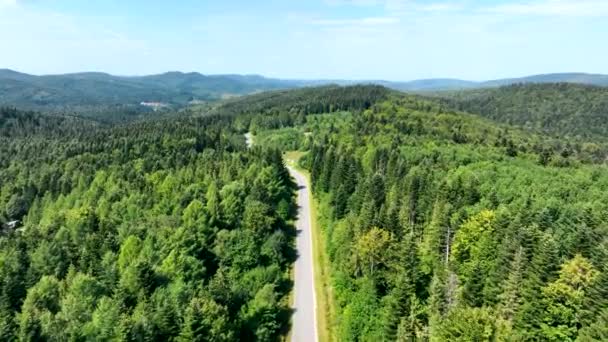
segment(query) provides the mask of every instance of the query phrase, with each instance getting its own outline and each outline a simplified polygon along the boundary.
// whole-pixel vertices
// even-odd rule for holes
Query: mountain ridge
[[[0,105],[16,106],[20,108],[40,110],[107,105],[111,106],[120,105],[137,106],[144,101],[161,102],[180,107],[187,105],[193,101],[213,101],[230,97],[251,94],[266,91],[334,84],[339,85],[374,84],[401,91],[423,93],[480,88],[489,88],[518,83],[576,83],[600,86],[608,86],[608,75],[581,73],[564,73],[532,75],[524,77],[493,80],[479,82],[450,78],[423,79],[401,82],[378,80],[305,80],[270,78],[260,75],[251,74],[247,75],[229,74],[206,75],[198,72],[171,71],[159,74],[136,76],[119,76],[101,72],[84,72],[50,75],[33,75],[9,69],[0,69]]]

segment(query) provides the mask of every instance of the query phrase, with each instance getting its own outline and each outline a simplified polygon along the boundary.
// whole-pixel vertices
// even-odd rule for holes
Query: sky
[[[258,74],[270,77],[297,79],[342,79],[402,81],[431,78],[456,78],[472,80],[485,80],[557,72],[608,73],[608,0],[460,0],[453,1],[435,0],[189,0],[170,1],[148,0],[0,0],[0,67],[36,74],[50,74],[89,71],[100,71],[121,75],[138,75],[177,71],[194,71],[206,74]]]

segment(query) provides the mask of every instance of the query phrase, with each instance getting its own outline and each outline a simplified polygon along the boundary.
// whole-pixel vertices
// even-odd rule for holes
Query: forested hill
[[[306,123],[308,115],[342,112],[360,113],[369,109],[375,110],[380,105],[400,106],[412,110],[423,110],[433,113],[450,113],[459,119],[448,129],[453,141],[479,141],[493,134],[496,146],[507,147],[511,155],[519,152],[532,152],[544,160],[555,164],[568,163],[574,160],[594,163],[603,162],[608,154],[608,150],[605,139],[596,140],[583,137],[572,137],[567,139],[562,136],[545,135],[541,130],[530,130],[505,121],[506,116],[497,115],[496,117],[468,113],[463,111],[465,94],[491,94],[493,90],[481,90],[468,92],[446,93],[449,97],[440,98],[401,93],[382,86],[372,85],[338,86],[327,86],[268,92],[227,100],[216,105],[191,107],[184,111],[182,115],[223,115],[235,117],[237,126],[242,130],[249,129],[253,131],[298,126]],[[583,103],[583,98],[569,98],[563,93],[562,96],[570,108]],[[586,89],[585,86],[561,84],[564,89]],[[467,121],[472,127],[468,135],[464,133],[463,122]],[[420,122],[416,125],[429,129],[435,124]],[[589,87],[600,94],[604,94],[604,88]],[[511,88],[544,87],[540,85],[528,86],[518,85]],[[318,126],[310,127],[310,133],[316,131]],[[555,94],[556,99],[560,97],[558,89]],[[590,98],[598,97],[591,93]],[[581,118],[581,126],[585,122]],[[279,135],[273,135],[277,140]]]
[[[445,93],[441,95],[449,108],[478,114],[496,121],[525,127],[544,132],[565,136],[578,136],[604,139],[608,137],[608,88],[593,86],[561,83],[551,84],[519,84],[497,88],[471,90],[465,91]]]
[[[367,109],[377,102],[386,99],[392,91],[382,86],[374,85],[359,85],[347,86],[330,85],[318,87],[307,87],[299,89],[268,92],[227,101],[216,108],[215,112],[227,115],[234,115],[251,113],[270,114],[276,114],[282,112],[309,114],[314,113],[326,113],[343,110],[362,110]]]
[[[304,122],[305,116],[310,114],[329,113],[339,111],[362,111],[369,108],[374,104],[387,99],[392,94],[396,94],[396,92],[382,86],[374,85],[361,85],[347,86],[329,85],[318,87],[306,87],[298,89],[279,91],[267,92],[229,100],[212,107],[207,106],[190,108],[188,112],[192,114],[217,114],[237,117],[237,121],[245,121],[245,126],[254,130],[259,126],[279,128]]]
[[[447,110],[441,104],[412,96],[390,97],[362,111],[306,115],[304,123],[278,129],[265,130],[258,126],[257,144],[301,150],[305,153],[301,165],[309,170],[318,207],[324,251],[329,262],[330,290],[336,302],[329,314],[334,339],[338,341],[600,341],[608,339],[608,229],[606,225],[608,206],[608,173],[604,165],[581,163],[587,153],[597,151],[586,143],[570,146],[568,139],[557,139],[496,123],[478,116]],[[602,164],[602,155],[595,162]]]

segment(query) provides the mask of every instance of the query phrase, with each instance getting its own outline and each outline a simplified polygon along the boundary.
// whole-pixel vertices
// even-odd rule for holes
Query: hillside
[[[442,93],[443,103],[453,109],[478,114],[496,121],[528,128],[542,132],[564,136],[571,136],[592,137],[602,139],[608,138],[608,88],[584,85],[561,83],[551,84],[519,84],[497,88],[469,90],[465,91]]]
[[[211,113],[236,116],[244,114],[262,114],[270,117],[274,114],[304,115],[318,113],[325,113],[344,110],[364,110],[381,100],[387,99],[389,95],[395,92],[387,88],[376,85],[356,85],[346,86],[328,85],[316,87],[306,87],[298,89],[267,92],[224,101],[213,107]]]
[[[584,164],[586,143],[579,145],[564,137],[557,139],[492,121],[475,115],[449,110],[439,103],[412,96],[396,95],[372,105],[368,110],[306,115],[304,123],[278,129],[259,130],[256,144],[290,149],[297,148],[306,154],[300,164],[310,172],[319,215],[319,232],[323,237],[322,247],[329,262],[329,288],[324,291],[334,296],[331,337],[339,341],[429,340],[434,341],[496,341],[604,340],[608,321],[608,298],[605,285],[608,278],[607,229],[605,224],[608,199],[608,175],[604,165]],[[603,163],[601,155],[595,162]]]
[[[180,112],[181,115],[226,115],[235,117],[237,126],[243,131],[249,129],[282,142],[293,148],[302,142],[304,137],[291,129],[306,123],[309,115],[317,118],[316,114],[345,112],[358,113],[374,108],[388,100],[397,101],[411,109],[421,109],[436,113],[445,112],[456,113],[472,121],[476,138],[463,138],[461,131],[461,123],[452,125],[446,134],[455,141],[467,139],[479,142],[488,138],[489,132],[493,132],[493,144],[509,149],[511,154],[519,152],[533,153],[537,157],[556,164],[568,163],[571,158],[587,163],[602,163],[608,155],[607,140],[601,136],[590,134],[583,135],[547,133],[552,131],[537,129],[507,120],[508,116],[499,114],[495,116],[481,115],[470,107],[467,113],[460,96],[491,93],[497,90],[489,89],[442,93],[442,98],[402,93],[381,86],[371,85],[341,86],[332,85],[262,93],[232,99],[214,104],[190,107]],[[565,96],[570,92],[560,92],[559,87],[555,91],[555,96],[564,100],[563,108],[571,108],[583,105],[584,99]],[[563,121],[573,127],[587,127],[582,117],[579,121]],[[584,91],[585,86],[562,84],[561,87],[569,91],[573,88]],[[286,128],[284,134],[267,134],[264,130]],[[546,87],[552,89],[552,85],[528,85],[523,88]],[[314,132],[319,128],[316,124],[308,128],[308,132]],[[598,131],[604,126],[603,122],[590,129]],[[602,95],[605,88],[591,87]],[[602,97],[589,93],[588,95],[597,100]]]
[[[7,138],[22,138],[30,136],[42,136],[49,137],[68,136],[74,138],[80,133],[86,132],[87,129],[93,129],[100,126],[98,123],[84,118],[67,115],[50,115],[34,112],[27,112],[19,111],[13,108],[6,108],[0,107],[0,137]]]
[[[354,111],[363,111],[378,102],[386,99],[392,94],[397,94],[397,92],[378,85],[353,85],[349,86],[327,85],[315,87],[304,87],[296,89],[272,91],[235,98],[215,103],[188,107],[180,111],[181,115],[205,116],[214,115],[235,117],[236,124],[242,131],[251,130],[255,132],[259,128],[263,129],[288,127],[303,123],[307,115],[323,113],[329,113],[347,110]]]

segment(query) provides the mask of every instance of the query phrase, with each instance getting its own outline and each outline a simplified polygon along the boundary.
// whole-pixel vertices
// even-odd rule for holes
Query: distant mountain
[[[535,75],[518,78],[513,78],[484,81],[472,81],[459,79],[445,78],[422,79],[402,82],[395,81],[375,80],[324,80],[302,81],[302,84],[308,86],[314,86],[330,84],[335,84],[344,86],[358,84],[378,84],[395,90],[420,93],[485,88],[490,88],[513,84],[544,83],[572,83],[601,86],[608,86],[608,75],[579,73],[556,73],[552,74],[545,74]]]
[[[601,86],[608,86],[608,75],[579,73],[556,73],[552,74],[545,74],[528,76],[526,77],[502,79],[478,82],[456,79],[432,79],[418,80],[407,82],[388,82],[378,81],[377,83],[397,90],[417,92],[459,90],[465,89],[486,88],[497,87],[514,84],[543,83],[571,83]]]
[[[608,75],[580,73],[555,73],[551,74],[546,74],[536,75],[519,78],[502,79],[483,82],[479,83],[481,87],[493,87],[513,84],[522,83],[572,83],[601,86],[608,86]]]
[[[478,82],[455,79],[425,79],[406,82],[398,82],[378,81],[377,83],[396,90],[422,92],[427,91],[450,90],[464,89],[475,88],[479,86]]]
[[[89,72],[57,75],[35,76],[7,69],[0,69],[0,105],[8,105],[26,109],[70,111],[80,112],[135,111],[145,110],[138,105],[142,102],[160,103],[180,107],[195,102],[210,101],[266,91],[333,84],[342,85],[375,84],[401,91],[412,92],[430,92],[497,87],[504,85],[523,83],[549,83],[562,82],[604,86],[608,86],[608,75],[573,73],[552,74],[478,82],[455,79],[428,79],[405,82],[395,82],[379,80],[288,80],[267,78],[257,75],[205,75],[198,73],[167,72],[162,74],[145,76],[116,76],[99,72]]]
[[[208,101],[233,96],[254,93],[269,90],[292,88],[302,85],[302,82],[271,79],[255,75],[218,75],[208,76],[196,73],[169,72],[157,75],[130,77],[91,72],[58,75],[36,76],[5,69],[0,69],[0,105],[10,105],[32,109],[60,107],[131,105],[136,105],[144,101],[161,102],[169,104],[184,105],[194,100]]]

